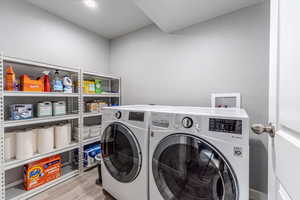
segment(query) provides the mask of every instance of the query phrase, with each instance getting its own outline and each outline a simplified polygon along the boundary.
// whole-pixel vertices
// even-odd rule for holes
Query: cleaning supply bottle
[[[72,85],[72,81],[70,77],[66,75],[65,75],[63,79],[64,90],[63,88],[64,92],[65,93],[72,93],[73,91]]]
[[[44,92],[51,92],[51,86],[49,77],[49,73],[51,72],[47,71],[42,72],[44,73],[43,80],[44,78]]]
[[[95,93],[97,94],[101,94],[103,92],[101,83],[103,82],[100,80],[95,80]]]
[[[58,69],[57,71],[56,69],[52,83],[53,91],[54,92],[62,92],[63,90],[63,82],[60,77]]]
[[[6,85],[5,89],[8,91],[12,91],[16,90],[17,85],[16,76],[15,78],[15,73],[12,66],[11,65],[7,68],[6,73]]]

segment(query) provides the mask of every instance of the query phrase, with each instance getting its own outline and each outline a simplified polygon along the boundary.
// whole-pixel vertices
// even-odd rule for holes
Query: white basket
[[[83,129],[83,139],[88,139],[90,136],[90,127],[85,126]],[[75,140],[79,141],[78,140],[79,136],[79,129],[76,127],[75,129],[74,136],[73,136]]]
[[[101,125],[93,125],[95,126],[90,126],[90,137],[95,137],[100,136],[101,130]]]

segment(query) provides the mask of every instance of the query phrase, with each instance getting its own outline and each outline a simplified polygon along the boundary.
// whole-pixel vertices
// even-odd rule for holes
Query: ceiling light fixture
[[[93,8],[93,9],[98,7],[98,3],[94,0],[83,0],[83,2],[87,7],[92,8]]]

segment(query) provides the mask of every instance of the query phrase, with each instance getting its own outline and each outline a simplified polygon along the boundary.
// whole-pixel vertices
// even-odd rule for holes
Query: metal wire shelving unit
[[[74,168],[72,165],[64,165],[62,168],[62,172],[61,177],[55,180],[29,191],[25,191],[23,188],[23,179],[7,183],[6,178],[10,179],[10,170],[15,170],[22,169],[24,165],[50,156],[59,154],[70,155],[72,151],[76,150],[81,154],[80,144],[81,138],[79,133],[79,141],[74,141],[70,144],[62,148],[56,149],[50,152],[41,154],[34,154],[31,158],[20,160],[14,159],[6,161],[3,155],[5,150],[4,143],[4,136],[7,129],[12,130],[27,127],[34,128],[43,125],[47,125],[59,122],[67,121],[71,123],[72,127],[76,125],[81,133],[82,124],[81,123],[81,95],[79,87],[81,87],[80,79],[81,73],[80,69],[64,67],[10,57],[6,57],[1,54],[0,62],[1,96],[0,108],[1,110],[1,156],[1,200],[8,200],[27,199],[53,186],[80,174],[80,170],[83,170],[83,160],[79,158],[78,166]],[[35,76],[45,70],[59,70],[72,76],[73,81],[78,82],[78,88],[72,93],[48,92],[34,92],[12,91],[4,91],[5,75],[5,64],[13,64],[14,69],[18,70],[19,75],[22,73],[29,73]],[[68,108],[67,107],[68,114],[61,116],[55,116],[29,119],[25,120],[10,120],[7,118],[8,110],[4,108],[11,103],[9,101],[17,102],[21,102],[25,101],[35,103],[40,100],[54,100],[62,98],[67,102]],[[77,103],[77,110],[73,111],[73,106]],[[6,177],[6,172],[9,175]]]
[[[103,99],[107,100],[109,104],[117,103],[120,104],[121,100],[120,90],[121,86],[121,79],[118,77],[83,71],[79,68],[73,68],[65,67],[21,59],[12,57],[7,57],[0,53],[0,165],[0,200],[19,200],[28,199],[33,196],[78,175],[82,175],[87,170],[83,166],[83,158],[84,146],[90,144],[101,141],[101,137],[99,136],[94,137],[83,140],[83,128],[85,119],[96,119],[101,121],[102,117],[102,113],[84,113],[84,104],[86,99]],[[41,154],[34,154],[31,158],[22,160],[5,160],[4,153],[5,149],[4,140],[6,130],[17,129],[20,127],[33,127],[45,124],[52,124],[61,121],[69,121],[72,125],[77,127],[80,133],[78,136],[78,140],[63,148],[57,149],[47,153]],[[19,66],[34,67],[33,73],[40,72],[45,69],[55,70],[59,70],[74,74],[75,79],[77,83],[77,89],[71,94],[66,93],[48,92],[34,92],[6,91],[4,90],[5,70],[5,63],[13,63]],[[25,191],[23,188],[23,181],[19,180],[8,184],[6,180],[6,172],[19,168],[26,164],[57,154],[67,154],[71,155],[73,151],[78,151],[78,164],[77,169],[65,164],[62,169],[62,173],[61,177],[55,180],[29,191]],[[78,104],[77,107],[76,113],[72,112],[62,116],[55,116],[39,118],[34,118],[26,120],[11,120],[7,119],[7,109],[5,109],[7,103],[7,99],[25,99],[31,97],[34,99],[41,99],[45,98],[47,100],[62,98],[67,99],[67,111],[74,109],[74,105]],[[105,84],[106,90],[104,93],[91,95],[92,94],[83,94],[83,81],[87,78],[95,78],[103,80]],[[27,72],[21,70],[22,73]]]
[[[101,94],[85,94],[83,90],[83,88],[81,92],[82,96],[82,102],[86,102],[90,100],[103,100],[105,101],[111,106],[115,104],[120,105],[121,103],[121,78],[117,76],[101,74],[96,72],[87,71],[83,71],[82,74],[82,83],[86,80],[93,80],[97,79],[102,81],[102,86],[104,90]],[[82,117],[83,122],[90,120],[88,119],[98,118],[102,118],[102,113],[85,112],[85,108],[83,108],[83,112]],[[93,143],[98,142],[101,140],[100,136],[98,137],[89,138],[84,140],[83,141],[84,146]]]

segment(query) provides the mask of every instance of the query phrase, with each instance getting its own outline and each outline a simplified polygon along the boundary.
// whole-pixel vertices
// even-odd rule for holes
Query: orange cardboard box
[[[37,79],[39,80],[34,80],[30,79],[30,77],[29,76],[25,74],[26,75],[22,75],[20,78],[21,91],[38,92],[43,92],[44,90],[44,80],[43,78]]]
[[[28,191],[33,189],[46,183],[56,179],[60,177],[61,175],[61,157],[60,155],[56,155],[25,165],[24,182],[24,189]]]

